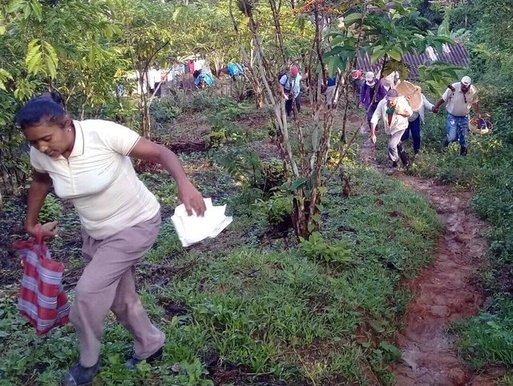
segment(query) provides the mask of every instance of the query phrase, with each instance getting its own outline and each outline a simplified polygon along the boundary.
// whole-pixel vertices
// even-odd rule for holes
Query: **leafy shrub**
[[[285,195],[282,193],[274,193],[270,198],[266,199],[260,199],[256,200],[253,206],[258,211],[263,211],[268,220],[270,224],[275,225],[286,222],[290,222],[292,213],[292,195]]]
[[[58,219],[61,216],[63,209],[61,202],[56,198],[54,194],[49,193],[46,197],[44,204],[39,214],[39,222],[44,223],[54,221]]]
[[[99,114],[96,114],[92,111],[86,111],[86,116],[93,116],[97,115],[106,120],[112,120],[118,123],[122,124],[135,130],[140,127],[141,117],[138,98],[128,97],[116,98],[112,97],[105,102],[102,109]]]
[[[257,152],[243,148],[231,148],[218,153],[213,156],[214,160],[226,170],[237,182],[243,188],[257,188],[266,193],[270,192],[275,188],[282,185],[285,181],[285,176],[283,166],[280,161],[274,161],[266,162],[262,160]]]
[[[219,147],[229,143],[235,143],[244,139],[244,134],[242,130],[236,126],[232,124],[225,125],[213,126],[211,131],[208,136],[208,142],[211,147]]]
[[[513,366],[513,312],[512,303],[510,299],[501,301],[494,313],[484,312],[477,316],[466,320],[453,327],[458,334],[458,339],[457,343],[461,351],[461,354],[473,368],[480,368],[485,366],[489,363]]]
[[[347,242],[341,240],[336,242],[333,242],[323,239],[319,232],[313,232],[310,236],[308,240],[301,238],[301,244],[300,242],[301,251],[308,257],[318,262],[329,264],[345,264],[349,263],[353,260],[353,256]]]
[[[156,122],[163,123],[171,122],[174,119],[181,114],[181,108],[175,104],[173,99],[166,96],[158,100],[154,101],[150,107],[150,112],[153,118]]]

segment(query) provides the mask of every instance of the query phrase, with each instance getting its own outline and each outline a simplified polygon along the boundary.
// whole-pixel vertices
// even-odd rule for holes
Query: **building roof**
[[[460,42],[453,45],[444,44],[442,52],[438,52],[432,47],[428,47],[424,53],[418,54],[412,54],[410,53],[403,55],[402,60],[408,67],[408,79],[415,80],[419,78],[418,69],[418,65],[425,65],[440,61],[446,62],[461,67],[468,67],[469,63],[468,53],[465,47]],[[368,52],[363,56],[359,56],[357,60],[357,69],[365,71],[374,71],[377,75],[381,70],[383,62],[382,59],[372,64],[371,64]]]

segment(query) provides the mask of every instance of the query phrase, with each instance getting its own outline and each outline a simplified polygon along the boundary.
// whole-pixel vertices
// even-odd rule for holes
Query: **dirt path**
[[[458,359],[453,344],[453,339],[448,332],[448,328],[454,321],[477,314],[484,301],[484,294],[476,284],[477,270],[483,266],[483,257],[489,245],[485,236],[486,224],[477,218],[472,212],[469,205],[471,194],[467,192],[452,192],[448,186],[435,183],[431,180],[408,176],[401,173],[395,173],[395,177],[426,197],[433,208],[437,210],[440,219],[444,225],[444,232],[437,245],[436,256],[432,263],[421,271],[419,275],[408,284],[415,296],[408,306],[405,318],[405,328],[397,338],[401,351],[401,363],[394,366],[398,386],[423,385],[443,386],[448,385],[495,385],[494,375],[478,375],[470,373]],[[361,156],[362,160],[371,165],[376,165],[373,145],[367,141],[363,146]]]

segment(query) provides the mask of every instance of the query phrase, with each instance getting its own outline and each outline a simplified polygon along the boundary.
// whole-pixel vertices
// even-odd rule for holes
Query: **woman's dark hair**
[[[193,72],[193,76],[195,80],[201,73],[201,70],[196,70]]]
[[[65,111],[62,105],[54,101],[52,97],[44,94],[42,96],[34,98],[25,104],[18,113],[16,117],[16,124],[23,130],[38,125],[44,121],[55,123],[61,126],[63,126],[67,116]]]
[[[62,106],[65,107],[64,100],[62,96],[59,92],[54,90],[54,91],[44,93],[37,98],[48,98],[52,100]]]

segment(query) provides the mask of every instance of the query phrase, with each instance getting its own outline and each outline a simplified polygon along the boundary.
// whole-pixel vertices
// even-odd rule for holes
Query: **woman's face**
[[[64,127],[56,123],[44,121],[42,123],[29,127],[24,130],[24,135],[31,145],[41,152],[52,158],[56,158],[63,154],[71,151],[73,144],[73,137],[71,129],[71,123],[67,121]]]
[[[397,104],[397,98],[392,98],[394,99],[387,99],[387,103],[388,107],[393,108],[395,108]]]

